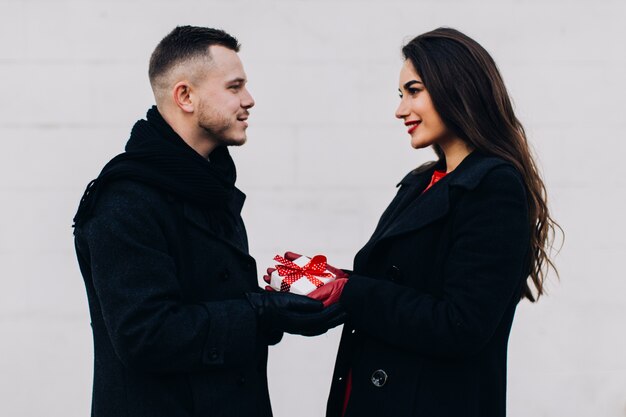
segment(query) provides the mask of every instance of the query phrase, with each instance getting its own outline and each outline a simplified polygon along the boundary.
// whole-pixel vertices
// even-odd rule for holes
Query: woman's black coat
[[[239,214],[245,197],[238,189],[219,225],[208,213],[150,186],[138,182],[125,180],[110,183],[102,192],[92,217],[75,230],[78,259],[86,285],[93,330],[95,359],[92,415],[98,417],[271,416],[266,375],[267,341],[258,334],[256,316],[244,296],[245,292],[258,290],[255,260],[249,255],[245,230]]]
[[[435,169],[443,167],[431,164],[408,174],[401,182],[397,195],[384,213],[371,239],[355,257],[354,271],[343,291],[341,300],[350,318],[343,331],[328,404],[327,417],[340,417],[348,372],[352,371],[352,390],[345,417],[385,416],[404,417],[505,417],[507,342],[515,310],[528,272],[529,222],[526,193],[520,174],[510,165],[499,159],[482,155],[475,150],[454,170],[422,195]]]

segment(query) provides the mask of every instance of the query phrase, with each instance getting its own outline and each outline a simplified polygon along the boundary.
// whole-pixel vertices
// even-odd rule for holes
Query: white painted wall
[[[215,26],[233,33],[243,43],[242,57],[257,104],[252,113],[248,144],[233,152],[239,171],[239,185],[248,195],[245,215],[253,254],[262,270],[276,253],[289,249],[311,254],[326,253],[334,264],[346,267],[370,235],[380,214],[395,192],[394,184],[409,170],[433,156],[429,151],[413,151],[401,123],[394,119],[401,44],[413,36],[442,25],[459,28],[485,45],[498,63],[537,153],[547,182],[552,211],[567,233],[565,245],[557,260],[563,280],[550,279],[550,295],[536,305],[521,303],[510,341],[508,405],[510,416],[626,417],[626,281],[622,264],[626,251],[625,209],[626,167],[621,162],[626,151],[624,105],[626,90],[626,3],[620,0],[384,1],[288,1],[0,0],[0,279],[0,416],[85,416],[89,414],[92,371],[92,347],[86,298],[73,251],[71,220],[83,189],[107,160],[122,150],[131,126],[153,102],[147,79],[147,59],[158,41],[177,24]],[[288,337],[271,351],[269,373],[275,416],[322,416],[339,335],[338,329],[315,339]]]

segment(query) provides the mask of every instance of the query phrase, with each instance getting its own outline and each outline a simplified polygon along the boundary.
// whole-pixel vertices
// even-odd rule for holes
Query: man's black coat
[[[454,417],[503,417],[505,413],[507,342],[516,306],[520,298],[522,286],[528,274],[529,223],[525,188],[518,172],[504,161],[473,152],[452,172],[422,194],[437,166],[431,166],[411,172],[402,181],[397,195],[383,215],[371,239],[355,257],[354,271],[343,291],[341,300],[350,318],[344,329],[338,354],[328,405],[328,417],[340,417],[349,370],[352,375],[352,390],[345,417],[387,416]]]
[[[155,188],[135,181],[123,180],[109,183],[101,191],[92,216],[75,230],[77,252],[87,291],[94,337],[95,362],[92,413],[95,417],[271,416],[266,376],[267,344],[257,332],[257,322],[254,313],[243,293],[258,290],[255,261],[248,253],[247,239],[240,212],[245,196],[238,189],[219,225],[214,224],[208,212]],[[232,231],[227,239],[215,231],[223,229]]]

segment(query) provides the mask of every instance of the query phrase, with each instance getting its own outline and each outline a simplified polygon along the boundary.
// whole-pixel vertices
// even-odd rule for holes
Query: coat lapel
[[[428,169],[410,173],[400,184],[404,187],[416,187],[417,195],[404,209],[399,210],[386,221],[384,225],[379,225],[378,237],[374,239],[374,243],[420,229],[432,223],[445,216],[450,211],[450,188],[456,186],[468,189],[474,189],[489,171],[497,166],[507,163],[503,160],[498,158],[486,156],[477,151],[467,156],[457,168],[424,193],[420,194],[429,182],[434,170],[442,167],[438,165],[432,165]]]
[[[419,229],[429,224],[446,215],[449,209],[449,188],[445,177],[433,187],[413,200],[409,205],[390,221],[378,240],[386,239]],[[421,187],[420,191],[424,189],[426,187]]]
[[[185,202],[183,205],[184,217],[191,223],[213,238],[222,242],[247,257],[252,258],[251,255],[242,248],[236,243],[214,232],[210,226],[206,214],[199,208],[191,204]]]
[[[389,226],[407,206],[408,200],[414,199],[418,191],[424,189],[428,184],[433,172],[436,168],[434,163],[429,166],[424,168],[418,168],[417,172],[413,171],[406,176],[396,185],[401,187],[398,192],[390,204],[381,217],[373,235],[373,238],[379,237],[387,230]]]

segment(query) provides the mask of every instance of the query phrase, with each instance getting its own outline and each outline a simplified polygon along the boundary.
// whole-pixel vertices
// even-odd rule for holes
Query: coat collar
[[[223,236],[215,232],[210,225],[207,216],[206,211],[196,205],[185,202],[183,204],[183,213],[185,218],[194,225],[209,235],[225,244],[248,258],[253,259],[246,249],[241,247],[238,243]],[[235,189],[235,195],[231,204],[235,213],[240,213],[242,207],[245,199],[245,194],[236,188]]]
[[[434,222],[447,214],[449,210],[449,192],[451,187],[459,187],[471,190],[477,187],[486,174],[496,167],[508,163],[502,159],[486,155],[475,150],[463,160],[456,169],[447,175],[426,192],[410,203],[402,212],[389,222],[387,227],[379,236],[378,241],[386,239],[416,230]],[[444,161],[438,161],[425,164],[410,173],[401,180],[398,186],[405,187],[420,187],[424,189],[429,182],[434,170],[444,168]]]
[[[487,173],[497,166],[508,163],[500,158],[486,155],[476,149],[466,157],[453,172],[446,176],[450,178],[449,186],[459,186],[468,189],[474,189],[480,182]],[[419,185],[426,177],[429,181],[435,170],[441,170],[445,168],[445,162],[442,160],[426,163],[407,174],[396,186],[409,185]]]

